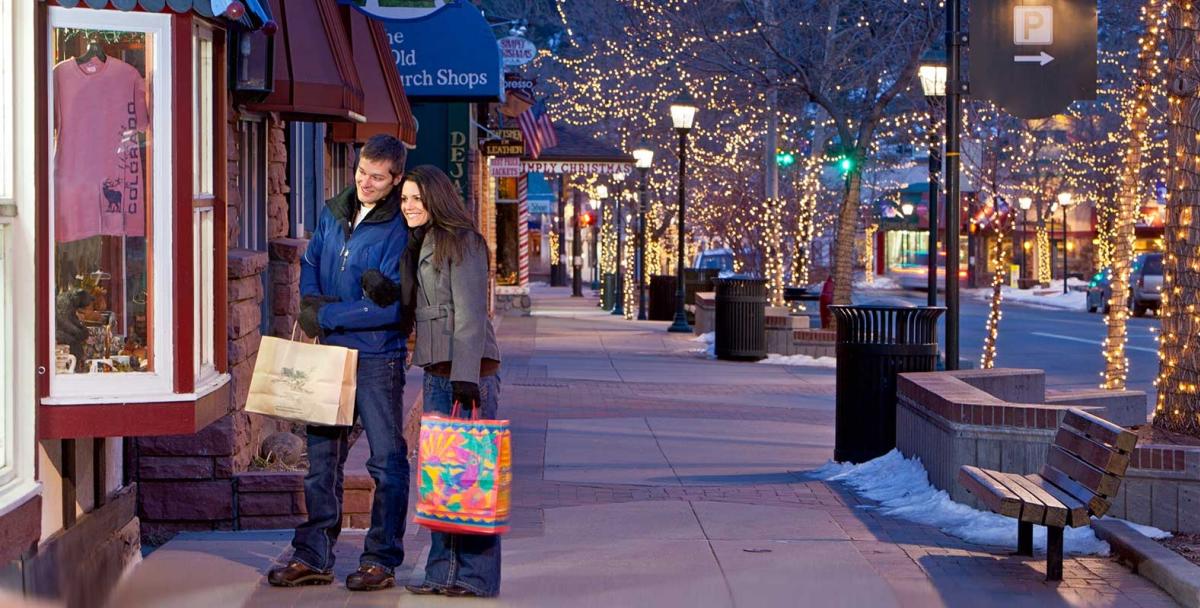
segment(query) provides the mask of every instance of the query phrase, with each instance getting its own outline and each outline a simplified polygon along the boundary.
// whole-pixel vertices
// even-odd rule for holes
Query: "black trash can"
[[[945,309],[941,307],[905,307],[882,305],[834,305],[829,307],[836,320],[837,333],[836,418],[834,459],[840,462],[861,463],[886,454],[896,446],[896,386],[898,373],[935,371],[938,357],[937,321]]]
[[[615,273],[604,273],[601,294],[601,308],[607,311],[611,311],[614,305],[616,289],[616,277]]]
[[[672,275],[655,275],[651,277],[649,286],[648,319],[658,321],[669,321],[674,319],[676,299],[676,277]]]
[[[729,278],[715,280],[715,310],[714,327],[715,331],[714,352],[718,359],[729,360],[757,361],[766,358],[765,309],[768,299],[765,279]]]

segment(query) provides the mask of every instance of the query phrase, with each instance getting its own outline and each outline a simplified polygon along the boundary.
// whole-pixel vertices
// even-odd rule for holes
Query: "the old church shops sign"
[[[394,59],[407,97],[417,99],[461,99],[494,100],[503,98],[504,88],[502,58],[496,39],[482,14],[471,3],[460,2],[446,5],[425,18],[385,22]]]
[[[580,174],[609,175],[619,173],[629,174],[633,172],[634,167],[632,163],[613,162],[561,161],[522,160],[522,169],[526,173],[561,174]]]

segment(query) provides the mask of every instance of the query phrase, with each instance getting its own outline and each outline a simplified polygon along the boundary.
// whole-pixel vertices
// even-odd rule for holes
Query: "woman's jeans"
[[[425,584],[437,588],[461,587],[482,596],[495,596],[499,592],[501,568],[500,535],[479,535],[432,532],[432,543],[425,571]],[[451,379],[426,373],[424,377],[423,394],[425,412],[450,415],[453,403]],[[481,418],[494,419],[497,413],[500,388],[500,379],[498,374],[479,378]],[[463,416],[470,416],[470,411],[462,411]]]
[[[402,542],[405,526],[409,486],[409,468],[406,445],[402,434],[403,390],[405,382],[404,359],[397,357],[360,357],[358,361],[355,416],[361,423],[371,452],[366,467],[375,484],[370,523],[359,565],[378,565],[390,572],[404,561]],[[344,467],[350,446],[348,440],[350,427],[328,426],[307,426],[309,470],[304,480],[308,520],[296,529],[293,541],[295,559],[314,569],[328,572],[334,565],[334,548],[341,529]]]

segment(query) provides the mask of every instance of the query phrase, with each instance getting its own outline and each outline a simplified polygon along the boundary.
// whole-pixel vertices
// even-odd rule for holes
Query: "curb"
[[[1131,565],[1134,572],[1156,584],[1186,608],[1200,608],[1200,567],[1135,530],[1120,520],[1093,520],[1092,527],[1098,537],[1110,543],[1114,552]]]

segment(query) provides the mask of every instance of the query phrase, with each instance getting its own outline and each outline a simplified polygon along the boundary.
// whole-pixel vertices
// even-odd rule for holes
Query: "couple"
[[[416,326],[416,344],[412,362],[424,368],[424,411],[449,415],[455,401],[466,409],[480,407],[482,418],[494,418],[498,404],[500,356],[487,310],[488,253],[482,236],[448,176],[433,166],[420,166],[404,174],[406,151],[399,139],[386,135],[375,135],[361,148],[354,185],[327,202],[301,262],[301,327],[311,338],[358,350],[356,413],[371,448],[367,468],[375,483],[370,525],[357,571],[347,576],[346,587],[359,592],[395,586],[394,569],[401,566],[409,489],[409,466],[402,426],[407,335]],[[308,520],[295,530],[292,561],[268,572],[269,584],[284,587],[332,583],[335,545],[341,528],[343,471],[349,448],[347,427],[307,427],[309,470],[304,482]],[[412,593],[457,596],[495,596],[500,586],[500,537],[434,533],[423,584],[406,586]]]

